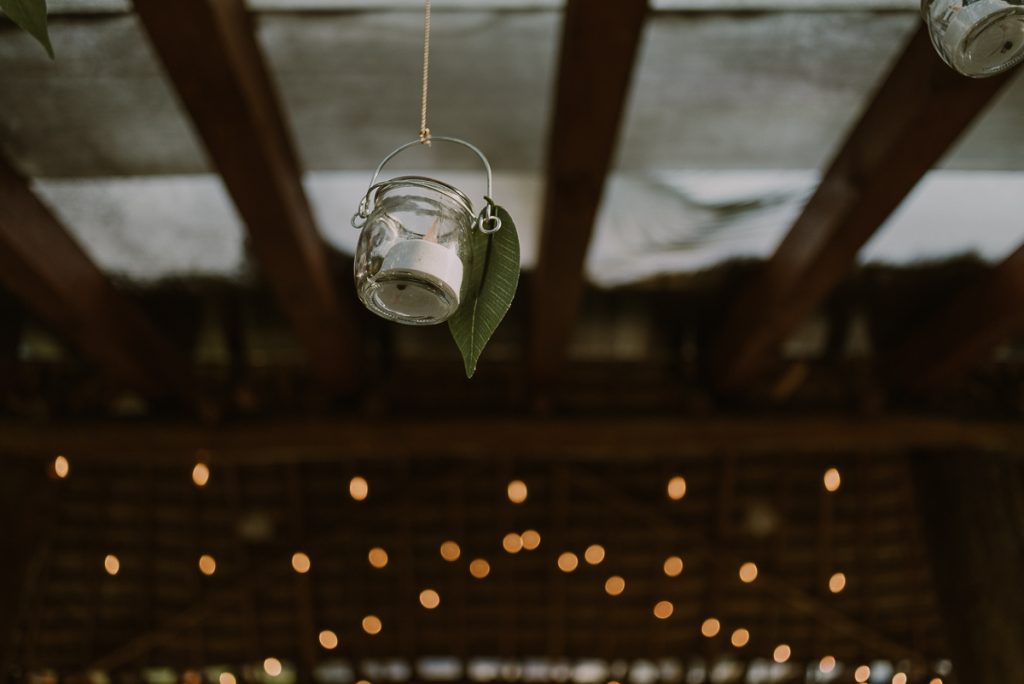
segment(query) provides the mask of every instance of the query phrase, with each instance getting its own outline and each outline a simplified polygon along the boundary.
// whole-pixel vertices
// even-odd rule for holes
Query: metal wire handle
[[[361,229],[370,213],[371,195],[383,183],[378,183],[378,179],[387,163],[406,149],[428,142],[449,142],[463,146],[471,150],[482,162],[486,172],[486,192],[484,196],[485,204],[473,225],[486,235],[497,232],[502,227],[502,221],[495,213],[495,204],[491,196],[493,191],[493,176],[492,169],[488,160],[481,150],[474,145],[458,138],[439,136],[432,136],[424,140],[418,139],[401,145],[385,157],[380,163],[374,173],[367,191],[360,202],[358,210],[351,220],[354,228]]]

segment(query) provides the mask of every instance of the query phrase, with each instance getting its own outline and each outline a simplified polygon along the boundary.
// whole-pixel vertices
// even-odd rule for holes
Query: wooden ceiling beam
[[[186,359],[152,324],[138,307],[125,295],[117,291],[86,253],[32,191],[27,180],[4,159],[0,157],[0,281],[34,313],[51,326],[77,351],[106,370],[114,378],[150,395],[189,395],[190,369]]]
[[[219,464],[254,465],[303,462],[345,462],[357,459],[435,458],[441,456],[463,459],[520,458],[537,457],[571,459],[654,461],[664,458],[699,457],[723,451],[746,456],[835,454],[868,452],[898,454],[911,450],[955,449],[1001,453],[1013,452],[1024,442],[1024,425],[1019,421],[981,421],[929,416],[892,415],[885,417],[827,416],[719,417],[684,419],[674,415],[655,418],[539,419],[517,418],[431,420],[427,419],[335,420],[248,424],[213,428],[167,424],[50,425],[0,424],[0,458],[48,457],[58,453],[99,462],[143,462],[191,465],[196,447],[210,448]]]
[[[561,368],[584,291],[584,261],[613,156],[647,10],[647,0],[609,0],[599,3],[586,0],[568,0],[564,13],[560,61],[547,160],[547,184],[538,261],[533,280],[532,307],[528,354],[531,381],[539,388],[550,384]]]
[[[813,197],[774,254],[736,298],[710,348],[710,378],[719,391],[737,391],[757,377],[785,337],[817,308],[853,265],[860,249],[1010,78],[1008,74],[980,80],[959,76],[943,63],[932,46],[926,28],[921,25],[841,147]]]
[[[917,391],[941,389],[962,378],[974,363],[983,360],[998,344],[1024,328],[1024,245],[1000,264],[953,298],[949,305],[915,328],[890,356],[883,359],[883,365],[889,377],[900,386]]]
[[[248,230],[252,248],[280,304],[303,344],[318,379],[337,390],[351,390],[355,384],[359,348],[355,312],[348,292],[339,293],[329,270],[328,250],[319,233],[301,182],[301,169],[243,0],[136,0],[135,6],[155,48]]]

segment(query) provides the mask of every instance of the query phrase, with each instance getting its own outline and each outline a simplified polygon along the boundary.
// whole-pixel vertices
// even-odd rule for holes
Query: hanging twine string
[[[431,0],[425,0],[424,44],[422,84],[421,109],[419,138],[421,143],[429,144],[430,131],[427,125],[427,117],[429,82],[430,35],[431,31]]]

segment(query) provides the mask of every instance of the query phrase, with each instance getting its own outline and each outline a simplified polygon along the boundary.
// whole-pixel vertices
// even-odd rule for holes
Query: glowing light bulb
[[[368,560],[371,566],[377,569],[381,569],[387,566],[389,559],[387,552],[383,548],[375,547],[368,552]]]
[[[482,579],[488,576],[490,572],[490,564],[484,559],[478,559],[480,558],[472,560],[469,566],[469,571],[472,576],[477,579]]]
[[[670,577],[676,577],[682,573],[684,568],[684,562],[679,556],[671,556],[664,561],[663,570],[666,575]]]
[[[623,578],[619,576],[610,576],[605,583],[605,590],[608,595],[613,596],[617,596],[624,592],[625,586],[625,582]]]
[[[667,485],[667,493],[670,499],[675,500],[680,500],[685,496],[687,489],[686,479],[681,476],[674,476],[669,481]]]
[[[382,629],[382,622],[377,616],[371,615],[366,615],[362,621],[362,627],[365,632],[370,635],[375,635],[380,633]]]
[[[535,530],[530,529],[523,532],[521,536],[522,548],[528,551],[534,550],[538,548],[541,542],[541,535]]]
[[[53,471],[56,477],[60,479],[64,479],[69,475],[70,469],[70,465],[68,459],[62,455],[57,455],[53,462]]]
[[[749,631],[744,628],[738,628],[732,633],[730,641],[734,647],[740,648],[744,646],[749,642],[750,636]]]
[[[701,632],[704,637],[711,638],[717,636],[721,630],[721,625],[718,619],[712,617],[704,620],[701,626]]]
[[[331,630],[322,630],[319,634],[319,642],[322,647],[328,650],[333,650],[338,646],[339,640],[336,633]]]
[[[586,549],[584,553],[584,558],[589,565],[599,565],[604,559],[606,554],[605,550],[601,545],[593,544]]]
[[[420,592],[419,598],[421,605],[425,608],[431,610],[438,607],[440,603],[440,598],[438,593],[432,589],[426,589]]]
[[[523,548],[523,542],[522,538],[518,533],[510,532],[503,539],[502,545],[505,551],[512,554],[519,553]]]
[[[784,663],[788,661],[791,656],[791,649],[789,645],[785,644],[780,644],[773,650],[773,660],[777,663]]]
[[[755,581],[758,575],[759,570],[756,564],[752,562],[746,562],[739,568],[739,577],[742,582],[747,583],[751,583]]]
[[[311,561],[308,555],[303,552],[295,552],[292,557],[292,566],[295,572],[302,574],[309,572],[311,565]]]
[[[823,673],[827,674],[832,672],[835,668],[836,664],[836,660],[832,655],[827,655],[822,658],[819,663],[819,670]]]
[[[659,619],[667,619],[674,613],[674,607],[672,603],[663,599],[654,605],[653,614]]]
[[[360,476],[356,476],[351,479],[349,485],[349,492],[352,499],[358,501],[363,501],[368,497],[369,489],[368,483],[366,479]]]
[[[512,480],[507,487],[507,494],[508,498],[512,503],[519,504],[524,503],[528,496],[528,489],[526,484],[521,480]]]
[[[841,482],[841,477],[837,468],[832,467],[827,470],[826,471],[823,477],[823,482],[827,491],[834,492],[840,488]]]
[[[198,561],[198,566],[200,570],[204,575],[209,576],[213,575],[216,571],[217,564],[215,559],[210,554],[202,554]]]
[[[871,675],[871,670],[869,666],[865,665],[861,665],[856,668],[854,672],[854,678],[856,682],[862,684],[868,681]]]
[[[199,462],[194,465],[192,472],[192,479],[195,485],[199,487],[204,487],[208,483],[210,476],[210,470],[208,465],[202,462]]]
[[[117,556],[109,554],[104,557],[104,566],[105,570],[109,575],[114,576],[118,574],[120,569],[120,562]]]
[[[847,582],[845,574],[841,572],[837,572],[830,577],[829,582],[829,588],[832,593],[841,593],[845,587]]]
[[[557,563],[559,569],[566,573],[571,573],[578,567],[579,561],[577,555],[571,552],[565,551],[559,557]]]
[[[264,670],[266,674],[272,677],[276,677],[280,675],[283,669],[280,660],[273,657],[269,657],[264,660]]]
[[[457,561],[461,554],[461,550],[458,544],[453,541],[444,541],[440,547],[440,555],[445,560],[451,562]]]

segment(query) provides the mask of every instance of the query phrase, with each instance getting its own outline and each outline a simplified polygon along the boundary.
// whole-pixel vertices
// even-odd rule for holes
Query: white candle
[[[389,250],[377,275],[378,279],[390,281],[393,286],[407,278],[415,286],[415,280],[425,281],[446,291],[447,296],[453,300],[453,308],[458,306],[463,275],[463,265],[456,252],[435,242],[424,239],[400,241]],[[381,296],[393,301],[388,302],[389,308],[422,310],[422,314],[429,315],[438,305],[420,300],[424,293],[420,287],[402,287],[387,288],[392,291]],[[414,311],[407,312],[416,315]]]

